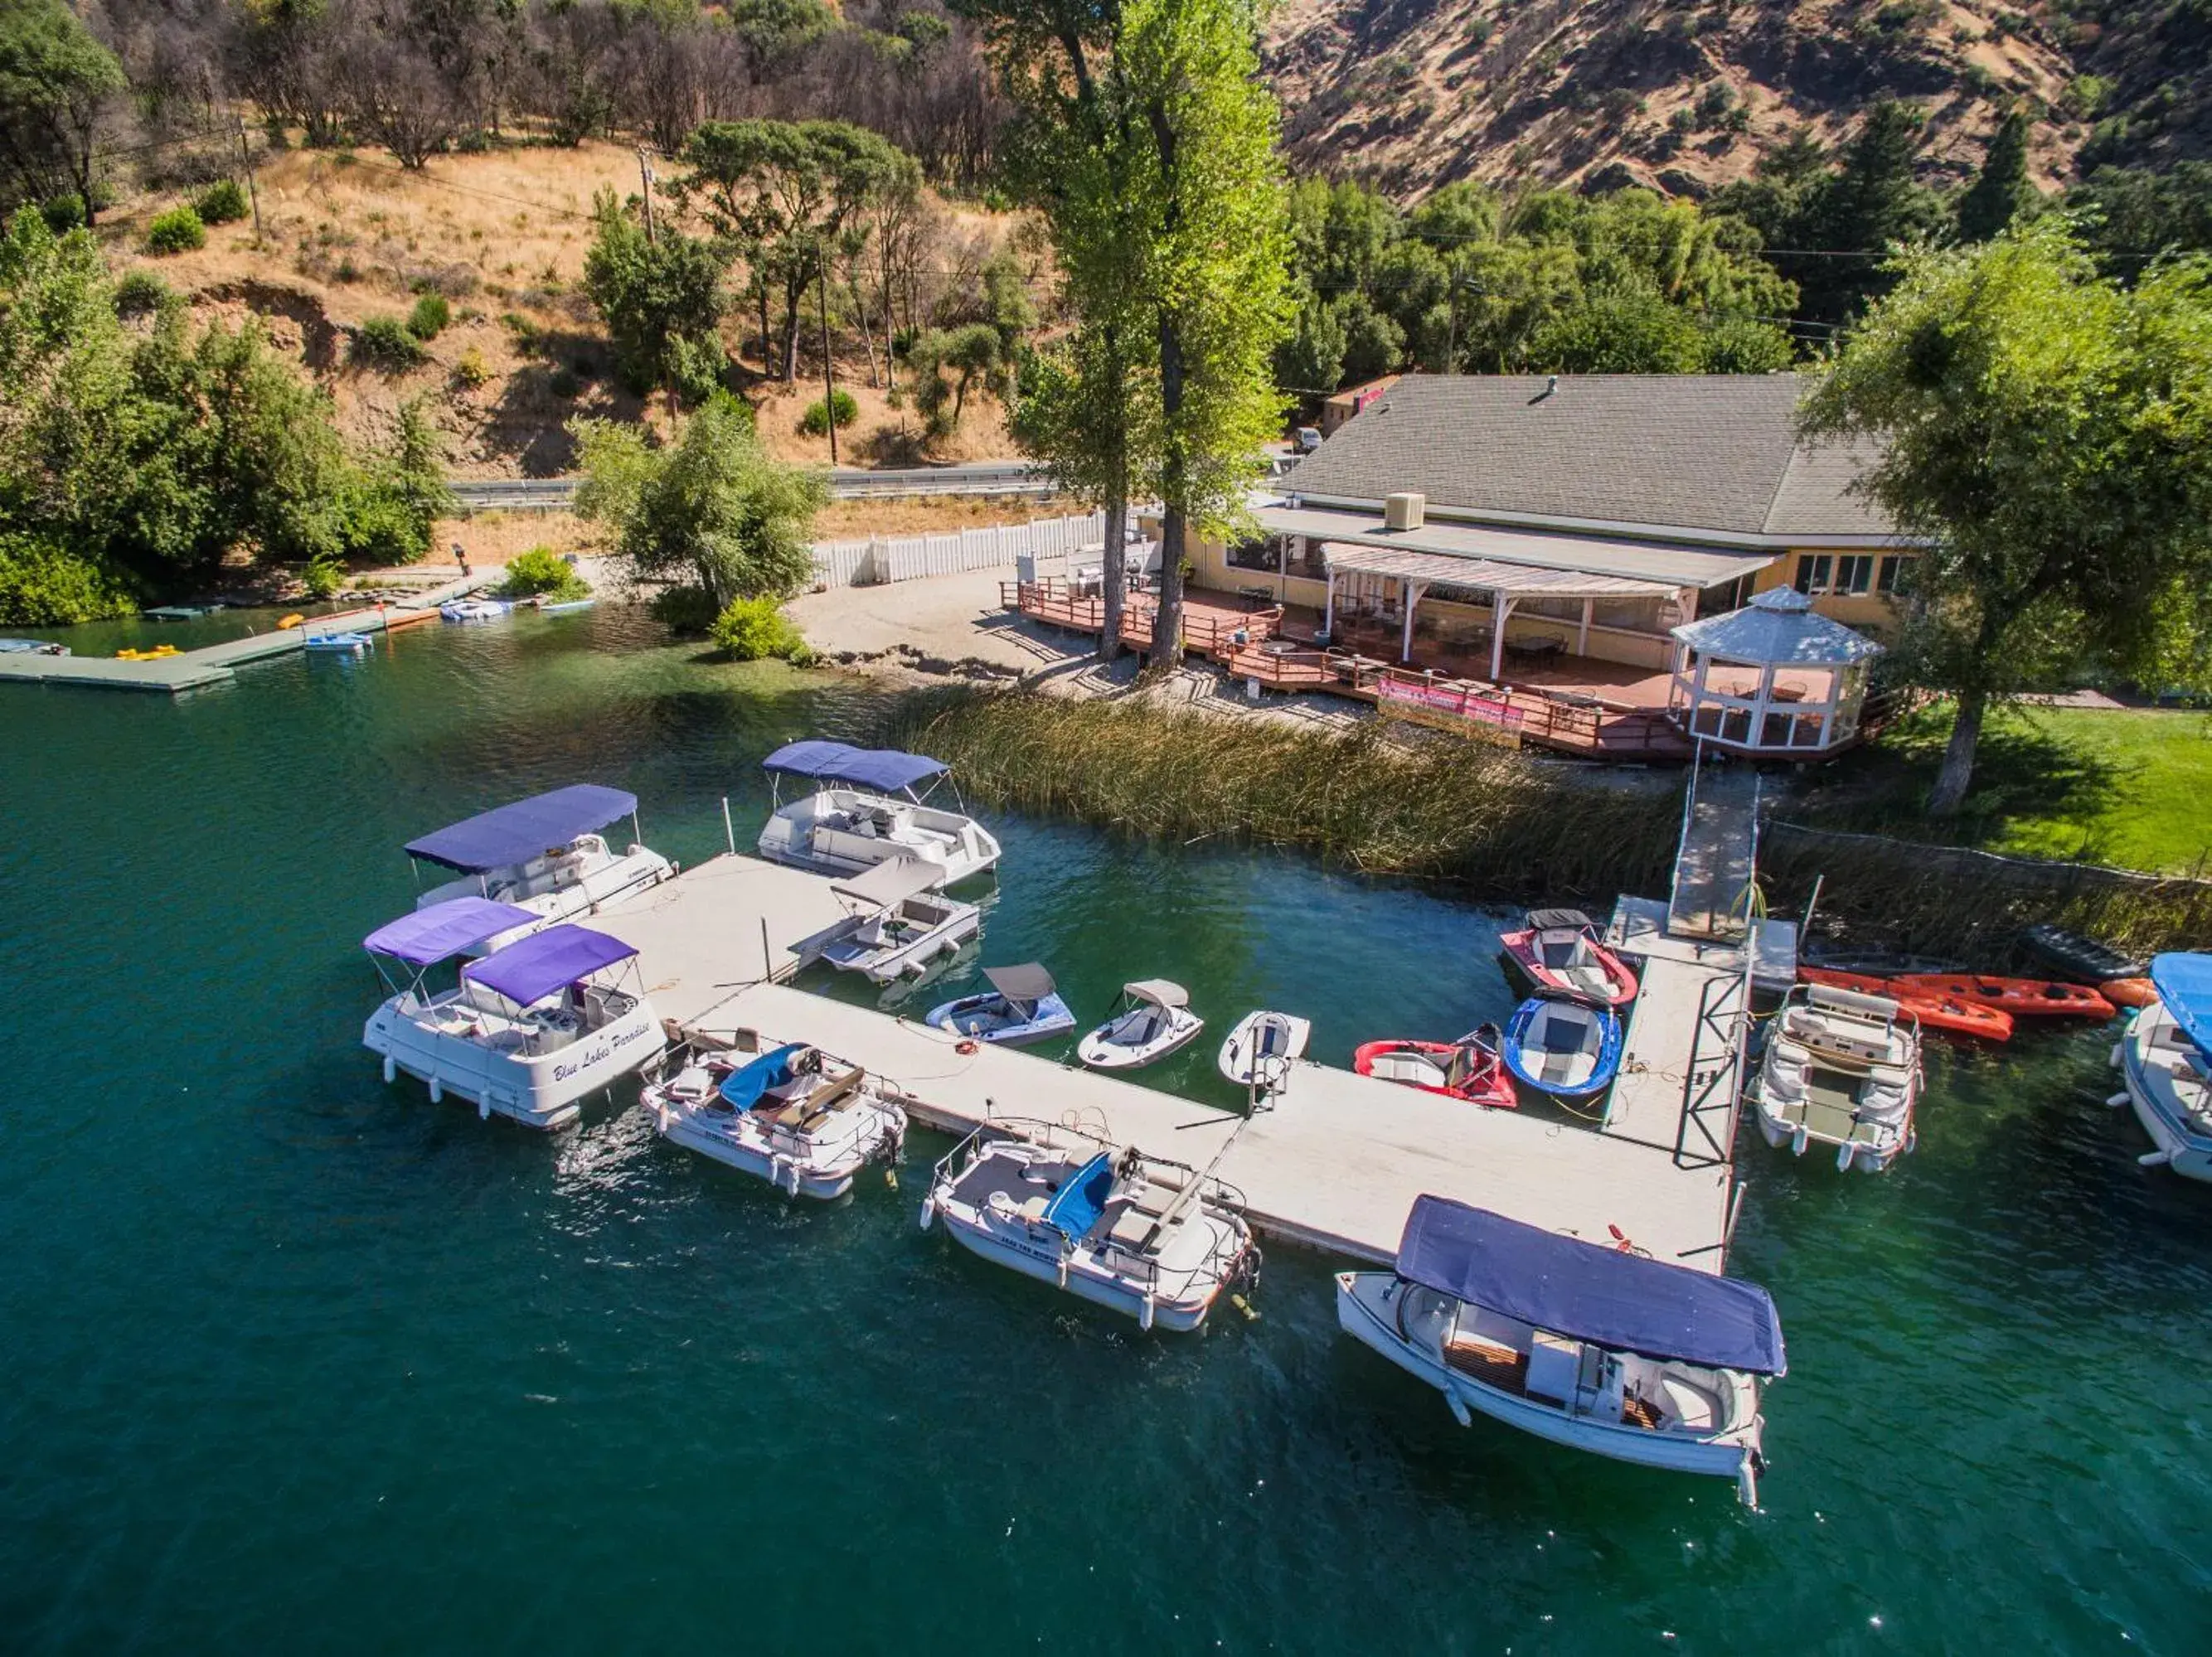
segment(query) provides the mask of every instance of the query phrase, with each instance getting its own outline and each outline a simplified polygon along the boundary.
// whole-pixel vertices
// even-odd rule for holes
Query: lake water
[[[2109,1032],[2037,1033],[2000,1053],[1936,1052],[1918,1153],[1879,1180],[1744,1144],[1749,1194],[1731,1266],[1775,1293],[1792,1369],[1770,1393],[1763,1511],[1740,1511],[1729,1485],[1632,1470],[1450,1418],[1441,1399],[1334,1332],[1328,1258],[1273,1247],[1253,1324],[1224,1314],[1203,1338],[1156,1337],[975,1259],[914,1223],[925,1169],[946,1141],[917,1131],[896,1194],[870,1175],[848,1205],[806,1208],[654,1139],[628,1094],[550,1139],[380,1081],[358,1031],[379,991],[357,939],[412,901],[403,840],[526,791],[591,780],[638,792],[650,842],[688,862],[720,849],[724,792],[748,841],[763,808],[756,761],[787,737],[861,730],[872,693],[843,683],[699,661],[624,610],[402,633],[365,661],[290,659],[190,700],[2,687],[6,1083],[0,1096],[0,1649],[476,1653],[719,1649],[1607,1652],[1617,1650],[2203,1650],[2212,1614],[2212,1193],[2138,1169],[2133,1121],[2101,1106]],[[985,926],[989,960],[1046,960],[1081,1016],[1097,1017],[1124,977],[1175,977],[1216,1025],[1263,1003],[1310,1012],[1326,1060],[1378,1034],[1452,1035],[1511,1004],[1493,956],[1498,913],[1270,855],[1130,845],[1067,825],[1000,820],[1006,854]],[[1147,1079],[1225,1104],[1206,1041]]]

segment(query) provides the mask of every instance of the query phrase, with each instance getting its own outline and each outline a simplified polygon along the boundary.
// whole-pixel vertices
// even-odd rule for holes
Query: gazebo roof
[[[1742,664],[1826,667],[1850,665],[1880,653],[1884,646],[1855,630],[1812,611],[1810,598],[1787,587],[1759,592],[1743,608],[1673,628],[1672,636],[1697,653]]]

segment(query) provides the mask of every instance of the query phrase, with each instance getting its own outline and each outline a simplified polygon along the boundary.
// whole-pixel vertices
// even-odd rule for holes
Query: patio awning
[[[1670,586],[1709,588],[1764,569],[1776,560],[1771,551],[1730,550],[1668,541],[1627,538],[1594,527],[1583,531],[1517,529],[1431,515],[1419,530],[1391,531],[1385,527],[1380,511],[1268,504],[1262,500],[1252,510],[1264,531],[1382,551],[1408,551],[1553,570],[1570,570],[1664,582]]]
[[[1429,552],[1380,549],[1349,543],[1328,542],[1322,546],[1324,561],[1331,572],[1370,574],[1417,582],[1474,588],[1511,596],[1575,598],[1672,598],[1680,590],[1679,586],[1651,580]]]

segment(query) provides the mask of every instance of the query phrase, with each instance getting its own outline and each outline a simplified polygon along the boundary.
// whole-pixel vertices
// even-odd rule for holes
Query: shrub
[[[799,423],[799,432],[809,436],[823,436],[828,433],[833,410],[836,427],[842,428],[852,425],[858,416],[857,403],[848,392],[840,390],[835,391],[827,406],[821,399],[807,405]]]
[[[322,554],[312,559],[303,568],[301,579],[308,595],[315,599],[326,599],[336,594],[343,585],[347,572],[344,559],[334,554]]]
[[[351,361],[387,373],[396,373],[415,366],[424,359],[421,344],[399,319],[387,317],[368,319],[356,330],[350,345]]]
[[[451,319],[450,305],[442,295],[433,293],[422,294],[416,300],[404,325],[407,332],[419,341],[427,342],[435,337],[447,325]]]
[[[521,553],[508,562],[505,579],[499,589],[501,595],[513,599],[547,595],[559,600],[582,598],[592,590],[568,561],[550,547],[540,545]]]
[[[480,349],[472,345],[465,349],[453,366],[451,377],[454,385],[463,389],[476,390],[487,383],[490,376],[489,368]]]
[[[203,247],[205,242],[205,229],[201,217],[190,205],[181,205],[156,215],[149,223],[146,240],[147,251],[156,255],[171,255]]]
[[[117,315],[126,318],[151,313],[159,310],[171,298],[171,288],[155,273],[145,270],[134,270],[125,274],[117,283],[112,296]]]
[[[779,658],[803,666],[812,659],[812,653],[799,631],[771,596],[735,599],[715,617],[709,633],[714,642],[736,660],[750,660]]]
[[[234,179],[225,178],[216,181],[194,197],[191,205],[204,223],[210,225],[235,222],[246,218],[250,209],[246,192]]]
[[[84,208],[82,197],[73,192],[49,197],[40,204],[39,212],[50,229],[58,235],[84,225]]]
[[[333,279],[342,283],[350,283],[358,280],[360,273],[350,256],[342,258],[333,272]]]
[[[717,622],[717,608],[713,595],[702,587],[677,585],[662,590],[654,595],[648,606],[650,614],[677,635],[699,635],[709,633]]]

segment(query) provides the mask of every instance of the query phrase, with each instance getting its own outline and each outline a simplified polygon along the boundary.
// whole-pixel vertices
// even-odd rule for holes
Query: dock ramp
[[[1741,942],[1748,932],[1752,883],[1755,872],[1759,778],[1749,768],[1721,769],[1707,765],[1702,745],[1688,785],[1668,911],[1668,930],[1675,937]]]

